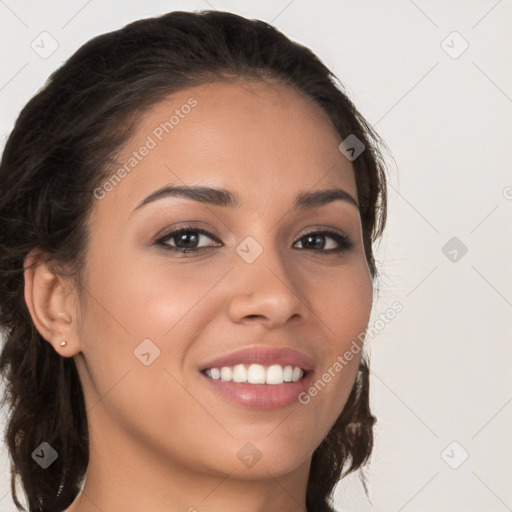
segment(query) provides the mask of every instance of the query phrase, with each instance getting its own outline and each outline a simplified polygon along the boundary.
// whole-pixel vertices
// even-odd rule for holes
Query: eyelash
[[[176,237],[180,234],[187,232],[202,234],[219,242],[213,234],[206,230],[195,226],[182,225],[155,241],[155,245],[160,246],[167,250],[184,254],[196,253],[200,253],[212,248],[213,246],[194,248],[180,248],[169,245],[167,241]],[[343,253],[353,248],[353,243],[349,237],[338,232],[332,229],[327,228],[319,231],[313,230],[306,233],[296,241],[300,241],[308,236],[315,235],[328,235],[336,241],[338,248],[326,250],[301,249],[321,253],[325,255],[336,253]]]

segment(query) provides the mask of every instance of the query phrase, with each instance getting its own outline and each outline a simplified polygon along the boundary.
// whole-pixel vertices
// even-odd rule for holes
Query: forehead
[[[245,204],[269,204],[276,201],[291,202],[299,191],[336,186],[340,186],[357,198],[353,167],[337,148],[341,139],[323,110],[313,102],[286,85],[251,82],[216,82],[176,92],[155,105],[139,120],[137,128],[117,158],[118,167],[112,169],[112,174],[122,174],[101,202],[101,208],[110,208],[128,215],[144,197],[158,188],[169,184],[182,185],[200,184],[232,190],[240,196]]]

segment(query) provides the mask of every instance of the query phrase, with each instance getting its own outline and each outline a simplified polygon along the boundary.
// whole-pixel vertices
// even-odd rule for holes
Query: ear
[[[80,352],[80,344],[77,334],[77,316],[75,296],[75,291],[70,280],[63,277],[56,273],[45,257],[45,253],[36,247],[24,259],[24,297],[33,322],[38,331],[44,339],[51,343],[57,353],[64,357],[70,357]],[[65,346],[61,346],[62,340],[67,342]]]

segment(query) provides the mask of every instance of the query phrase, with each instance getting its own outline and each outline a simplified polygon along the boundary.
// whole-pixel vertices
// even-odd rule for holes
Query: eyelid
[[[197,231],[201,232],[207,236],[213,236],[217,237],[217,241],[220,241],[220,233],[214,228],[205,226],[203,222],[197,225],[192,223],[196,221],[191,221],[189,222],[181,223],[177,223],[167,227],[158,234],[155,237],[157,241],[170,235],[178,232],[184,230]]]
[[[300,239],[309,234],[314,233],[318,233],[325,232],[337,234],[341,236],[343,236],[347,238],[350,238],[345,232],[337,228],[332,227],[328,227],[316,226],[318,227],[307,228],[307,230],[300,235],[298,239]]]

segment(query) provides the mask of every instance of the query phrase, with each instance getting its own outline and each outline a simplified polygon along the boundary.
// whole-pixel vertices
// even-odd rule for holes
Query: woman
[[[174,511],[333,511],[331,493],[342,476],[363,466],[371,454],[373,417],[369,408],[369,373],[361,348],[371,312],[376,269],[371,245],[382,235],[386,217],[386,181],[378,137],[343,92],[335,77],[309,49],[291,41],[270,25],[225,12],[176,12],[137,22],[89,41],[52,75],[46,86],[23,109],[7,142],[0,169],[1,323],[6,334],[0,365],[7,386],[4,401],[10,407],[5,440],[12,459],[12,500],[21,508],[13,485],[18,474],[30,510],[67,512]]]

